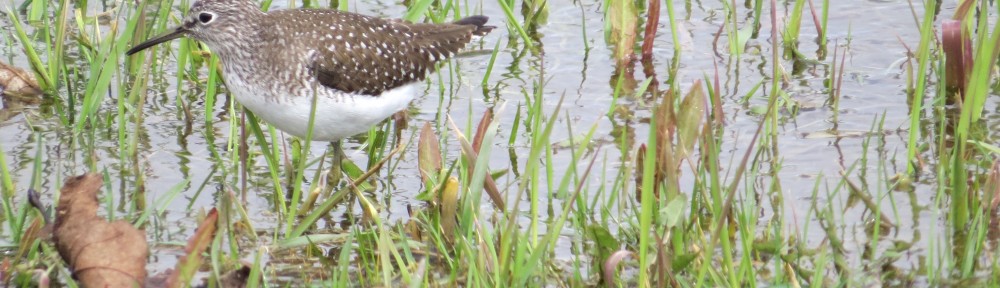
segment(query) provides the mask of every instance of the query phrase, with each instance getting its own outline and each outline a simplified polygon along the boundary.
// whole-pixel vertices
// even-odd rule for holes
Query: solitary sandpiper
[[[287,133],[302,138],[306,138],[314,96],[316,101],[312,140],[337,142],[342,139],[365,131],[394,113],[405,109],[416,94],[416,85],[438,62],[454,55],[477,35],[485,35],[496,27],[484,25],[489,18],[482,16],[471,16],[448,24],[427,24],[383,19],[335,10],[295,9],[264,12],[249,0],[201,0],[194,3],[180,26],[137,45],[125,53],[130,55],[160,43],[187,36],[206,44],[221,61],[224,82],[236,100],[266,122]]]

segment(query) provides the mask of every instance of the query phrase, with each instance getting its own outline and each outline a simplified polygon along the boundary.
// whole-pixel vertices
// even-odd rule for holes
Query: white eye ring
[[[216,16],[214,13],[208,12],[201,12],[198,16],[197,18],[200,23],[204,24],[208,24],[215,20]]]

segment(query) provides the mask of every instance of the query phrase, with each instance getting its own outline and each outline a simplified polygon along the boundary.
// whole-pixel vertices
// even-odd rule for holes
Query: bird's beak
[[[132,48],[126,52],[126,56],[131,56],[131,55],[143,50],[161,43],[185,36],[188,31],[188,29],[183,26],[179,26],[174,29],[170,30],[170,31],[154,37],[146,41],[136,45]]]

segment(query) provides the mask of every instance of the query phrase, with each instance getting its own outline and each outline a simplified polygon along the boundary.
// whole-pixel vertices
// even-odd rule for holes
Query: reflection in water
[[[32,74],[20,68],[0,62],[0,124],[20,114],[29,107],[41,104],[42,100],[45,95]]]
[[[17,116],[37,105],[41,101],[32,101],[29,99],[24,99],[22,98],[9,96],[2,91],[2,87],[0,87],[0,125],[3,125],[4,122]]]

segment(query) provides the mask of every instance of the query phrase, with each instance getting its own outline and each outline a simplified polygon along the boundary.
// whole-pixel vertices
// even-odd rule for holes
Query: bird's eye
[[[213,21],[214,19],[214,14],[206,12],[203,12],[198,15],[198,20],[203,24],[207,24]]]

